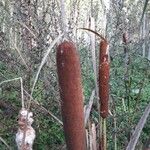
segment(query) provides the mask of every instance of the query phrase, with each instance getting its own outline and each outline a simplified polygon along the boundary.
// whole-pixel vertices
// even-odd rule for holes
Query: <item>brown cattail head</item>
[[[100,43],[100,65],[103,61],[104,55],[108,55],[108,45],[107,41],[102,40]]]
[[[77,53],[77,51],[73,43],[65,41],[59,45],[57,49],[57,64],[59,83],[60,88],[61,104],[62,113],[64,128],[65,136],[68,150],[84,150],[86,149],[85,138],[84,117],[83,106],[83,97],[81,81],[81,74],[79,57]]]
[[[100,46],[100,56],[99,73],[99,89],[100,105],[100,114],[102,118],[106,118],[108,115],[109,114],[108,109],[109,92],[109,70],[110,68],[108,58],[108,43],[105,41],[101,41]]]

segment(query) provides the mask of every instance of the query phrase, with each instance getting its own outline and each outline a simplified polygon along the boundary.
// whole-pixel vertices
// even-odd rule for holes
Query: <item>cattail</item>
[[[77,53],[77,51],[73,43],[65,41],[59,45],[57,49],[57,64],[59,83],[60,88],[61,104],[62,116],[63,120],[65,136],[67,147],[68,150],[84,150],[86,149],[85,138],[84,117],[83,106],[83,96],[81,80],[81,74],[79,57]]]
[[[108,58],[108,43],[105,41],[101,41],[100,46],[100,55],[99,72],[99,88],[100,104],[100,114],[102,118],[106,118],[108,115],[109,114],[108,109],[109,92],[109,70],[110,68]]]
[[[103,62],[105,54],[106,55],[108,55],[108,45],[107,41],[102,40],[100,43],[100,64]]]

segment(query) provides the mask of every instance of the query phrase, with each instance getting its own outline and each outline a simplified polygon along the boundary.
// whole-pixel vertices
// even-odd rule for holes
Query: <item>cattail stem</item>
[[[64,129],[67,148],[69,150],[84,150],[86,149],[84,121],[83,102],[83,97],[81,81],[81,73],[79,57],[77,53],[77,51],[73,43],[71,42],[65,41],[59,45],[57,49],[57,65],[59,82],[60,90],[61,102],[61,106]]]
[[[106,128],[107,130],[106,125],[106,119],[107,118],[103,119],[103,130],[104,142],[104,150],[108,149],[107,148],[107,134],[106,130],[107,132]]]
[[[101,116],[101,126],[100,135],[100,139],[99,150],[106,150],[107,148],[107,134],[106,130],[107,132],[106,123],[106,118],[102,118]]]

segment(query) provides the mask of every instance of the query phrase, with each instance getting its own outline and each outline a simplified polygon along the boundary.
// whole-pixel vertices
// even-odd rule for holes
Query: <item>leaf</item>
[[[78,28],[81,29],[86,30],[92,32],[93,33],[102,39],[102,40],[107,42],[107,41],[103,36],[96,32],[90,29],[86,28]]]

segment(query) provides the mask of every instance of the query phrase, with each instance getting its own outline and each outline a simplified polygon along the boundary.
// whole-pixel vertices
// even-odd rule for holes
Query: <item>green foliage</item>
[[[35,117],[37,117],[37,118],[35,122],[36,126],[35,129],[36,127],[36,136],[37,136],[34,146],[35,149],[41,150],[50,149],[55,149],[53,148],[63,144],[64,142],[64,138],[63,131],[62,127],[53,121],[53,120],[46,117],[40,116],[41,115]]]
[[[12,149],[13,150],[17,149],[16,146],[15,139],[15,135],[17,132],[18,127],[17,120],[19,111],[21,108],[21,102],[20,85],[16,82],[9,82],[11,83],[6,83],[1,86],[0,89],[0,121],[0,135],[7,143]],[[41,106],[33,105],[31,111],[33,112],[35,120],[33,124],[34,129],[36,130],[36,138],[34,146],[34,148],[40,150],[53,149],[55,150],[55,147],[59,147],[57,148],[60,149],[60,146],[64,144],[64,137],[62,125],[61,125],[56,121],[48,114],[39,107]],[[60,116],[60,109],[58,106],[58,102],[56,105],[56,94],[52,93],[50,98],[45,99],[45,93],[43,92],[43,88],[44,84],[40,79],[38,83],[36,86],[35,91],[33,96],[37,99],[36,100],[48,110],[53,111],[55,116]],[[0,72],[3,74],[7,74],[6,78],[14,77],[16,75],[12,73],[11,74],[6,72],[8,71],[9,73],[9,70],[5,64],[1,63],[0,68]],[[0,142],[0,150],[5,150],[6,146]],[[56,78],[55,80],[52,82],[56,82]],[[27,99],[27,95],[24,95]],[[5,80],[4,77],[2,81]],[[52,92],[51,90],[50,93]]]
[[[125,84],[124,77],[125,72],[124,65],[124,54],[120,53],[114,57],[111,63],[110,89],[110,93],[113,97],[113,102],[116,108],[112,107],[112,102],[110,102],[110,109],[112,113],[116,112],[117,126],[116,130],[114,127],[114,120],[112,116],[109,117],[107,125],[108,143],[109,149],[113,149],[114,141],[114,134],[117,134],[117,141],[118,149],[124,149],[129,140],[131,134],[133,130],[140,118],[146,106],[149,102],[150,93],[149,74],[148,69],[150,65],[149,61],[145,59],[134,53],[130,53],[129,78],[129,82],[128,86],[129,90],[130,106],[128,106],[126,96]],[[6,140],[8,144],[14,149],[16,149],[15,144],[15,135],[17,131],[17,118],[20,107],[21,109],[20,88],[17,83],[11,84],[8,83],[2,86],[1,89],[0,101],[5,104],[0,104],[0,136]],[[38,106],[31,106],[34,116],[35,120],[33,126],[36,131],[36,139],[34,145],[34,149],[42,150],[55,149],[53,150],[60,149],[64,144],[64,140],[63,127],[54,120]],[[95,87],[94,82],[94,73],[92,68],[91,53],[89,49],[84,47],[80,49],[80,56],[82,71],[83,86],[84,88],[85,103],[88,101],[92,91]],[[56,116],[60,116],[60,108],[56,99],[56,94],[58,94],[54,92],[57,87],[51,86],[49,93],[50,93],[50,97],[44,96],[48,93],[44,93],[43,90],[44,84],[42,80],[39,80],[36,86],[35,91],[33,97],[48,110],[52,111]],[[141,137],[139,142],[144,143],[148,139],[149,133],[149,127],[150,119],[149,119],[143,130]],[[97,120],[98,118],[97,110],[94,108],[92,112],[92,119]],[[0,67],[1,73],[5,73],[7,70],[7,66],[1,63]],[[52,73],[52,85],[55,85],[56,79],[55,73]],[[5,149],[4,145],[0,143],[0,149]],[[7,75],[10,77],[16,75],[12,73]]]
[[[112,117],[109,117],[108,122],[108,137],[110,137],[108,140],[109,149],[113,149],[114,135],[115,133],[117,136],[117,141],[118,149],[124,149],[129,141],[132,133],[142,114],[146,107],[149,102],[150,95],[149,90],[150,92],[150,87],[148,75],[148,69],[150,65],[149,61],[141,57],[136,53],[130,53],[130,62],[128,70],[129,74],[130,85],[128,85],[128,90],[131,92],[127,93],[126,94],[125,85],[124,75],[125,71],[124,66],[124,61],[123,54],[120,54],[115,57],[111,63],[111,76],[110,80],[111,90],[111,94],[113,97],[113,102],[115,106],[115,110],[117,122],[117,129],[113,130],[114,129],[114,125],[113,123],[114,121]],[[148,139],[148,135],[147,137],[149,127],[148,126],[150,120],[148,120],[144,128],[139,142],[141,143],[146,141]],[[128,93],[130,98],[130,104],[128,109],[128,106],[126,96]],[[110,111],[114,112],[114,108]]]
[[[94,88],[95,87],[94,82],[94,73],[91,59],[92,55],[91,57],[91,53],[90,49],[89,49],[86,47],[82,47],[80,50],[80,58],[81,66],[82,76],[83,86],[85,101],[88,101],[92,92],[92,91]]]
[[[58,146],[59,147],[58,145],[62,145],[64,143],[64,139],[63,130],[62,126],[59,124],[54,120],[47,114],[41,109],[34,106],[33,107],[32,112],[33,110],[35,120],[33,124],[33,126],[36,131],[36,138],[34,146],[36,150],[37,149],[40,150],[53,149],[53,148]],[[17,118],[19,111],[19,110],[21,107],[21,103],[18,99],[19,95],[19,92],[15,91],[14,87],[13,89],[12,87],[9,92],[8,89],[3,89],[3,93],[4,94],[0,95],[0,99],[2,103],[0,103],[0,120],[1,118],[0,127],[0,136],[2,136],[8,143],[12,148],[12,149],[16,149],[15,145],[15,133],[16,135],[18,125],[17,124]],[[2,144],[0,144],[0,148],[1,150],[5,150],[5,146]],[[41,103],[43,103],[43,101],[39,95],[38,100]],[[36,91],[36,92],[40,92],[36,89]],[[50,106],[46,106],[49,107],[50,109]]]

